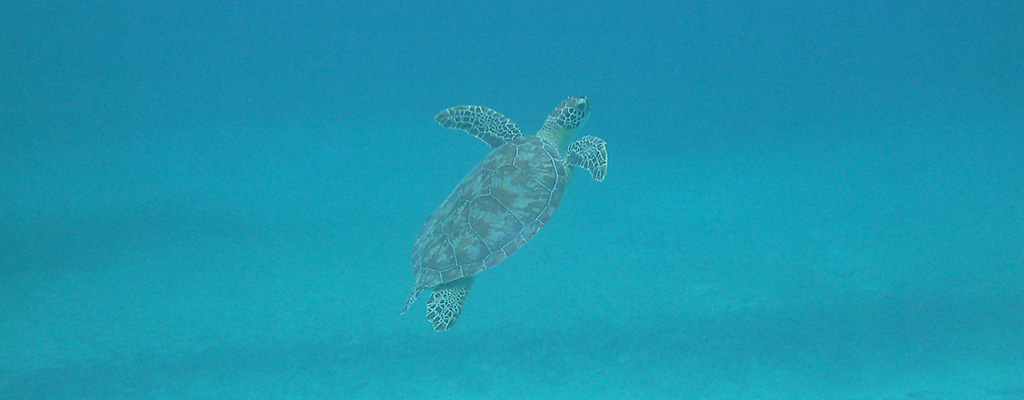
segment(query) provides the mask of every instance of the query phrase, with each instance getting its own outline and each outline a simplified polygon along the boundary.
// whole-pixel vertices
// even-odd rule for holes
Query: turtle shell
[[[498,264],[513,253],[534,236],[544,224],[549,221],[564,195],[568,179],[567,170],[556,148],[545,140],[535,136],[522,136],[496,148],[471,171],[464,178],[448,197],[432,214],[420,231],[413,250],[412,265],[417,288],[427,288],[477,274]]]

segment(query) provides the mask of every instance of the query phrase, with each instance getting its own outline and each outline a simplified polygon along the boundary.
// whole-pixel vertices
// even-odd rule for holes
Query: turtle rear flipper
[[[566,151],[565,160],[567,164],[581,167],[588,170],[594,179],[600,182],[604,179],[607,167],[607,155],[605,142],[601,139],[597,137],[588,135],[583,137],[569,145]]]
[[[473,277],[465,277],[454,281],[439,285],[435,287],[428,300],[426,317],[432,324],[436,331],[444,331],[453,327],[460,314],[469,292],[472,287]]]
[[[440,112],[435,117],[435,121],[446,128],[459,129],[477,137],[492,147],[496,148],[518,137],[522,136],[522,132],[516,124],[500,113],[483,106],[471,106],[463,105],[450,108]]]

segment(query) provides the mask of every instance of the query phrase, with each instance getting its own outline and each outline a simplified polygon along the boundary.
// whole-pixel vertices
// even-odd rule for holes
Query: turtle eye
[[[574,108],[581,112],[585,112],[588,108],[588,103],[586,99],[585,98],[581,98],[576,104]]]

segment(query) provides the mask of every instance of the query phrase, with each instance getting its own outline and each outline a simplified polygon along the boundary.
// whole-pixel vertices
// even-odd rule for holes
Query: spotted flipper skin
[[[468,294],[472,287],[473,277],[466,277],[447,283],[436,286],[428,299],[426,317],[432,324],[436,331],[444,331],[454,326],[455,323],[460,315]]]
[[[581,167],[589,171],[594,179],[600,182],[604,179],[607,169],[607,155],[605,142],[601,139],[597,137],[587,135],[570,144],[566,151],[566,163],[570,165]]]
[[[435,117],[435,121],[446,128],[459,129],[475,136],[494,148],[498,147],[518,137],[522,136],[522,132],[516,124],[498,112],[482,106],[467,106],[463,105],[450,108],[442,111]]]

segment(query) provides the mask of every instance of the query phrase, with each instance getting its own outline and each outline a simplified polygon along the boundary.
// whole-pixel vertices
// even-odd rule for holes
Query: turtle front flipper
[[[516,124],[498,112],[482,106],[468,106],[464,105],[450,108],[440,112],[435,117],[435,121],[446,128],[459,129],[477,137],[492,147],[496,148],[522,135],[521,131]]]
[[[426,317],[433,325],[435,331],[444,331],[453,327],[461,312],[468,294],[472,287],[473,277],[465,277],[435,287],[428,300]]]
[[[588,170],[594,179],[600,182],[604,179],[607,167],[607,155],[605,142],[601,139],[597,137],[588,135],[583,137],[569,145],[566,151],[565,162],[570,165],[581,167]]]

